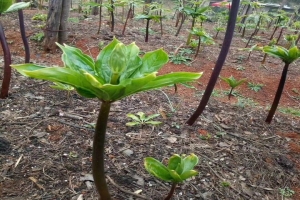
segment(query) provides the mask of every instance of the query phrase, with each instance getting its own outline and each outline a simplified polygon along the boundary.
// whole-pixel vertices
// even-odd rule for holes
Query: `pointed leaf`
[[[145,120],[145,113],[143,112],[138,112],[137,114],[142,122],[146,121]]]
[[[163,122],[157,121],[145,121],[146,124],[157,125],[161,124]]]
[[[30,2],[18,2],[13,4],[6,10],[4,10],[4,13],[7,13],[16,11],[26,8],[30,6]],[[0,9],[2,12],[2,8],[0,8]],[[0,6],[1,7],[2,7],[2,3]],[[5,1],[9,1],[11,0],[7,0]],[[3,3],[3,0],[2,1]]]
[[[127,125],[125,126],[133,126],[140,125],[142,123],[140,122],[129,122],[125,124]]]
[[[202,73],[198,73],[182,72],[173,72],[175,73],[171,73],[164,75],[158,76],[157,78],[150,82],[149,82],[137,91],[147,91],[147,90],[159,88],[165,86],[171,85],[176,83],[189,82],[199,79],[202,75]]]
[[[154,114],[147,116],[145,119],[145,121],[148,121],[149,120],[157,117],[161,115],[159,114]]]
[[[145,168],[149,173],[158,178],[165,181],[170,181],[172,180],[172,176],[171,176],[169,171],[167,167],[162,164],[162,163],[155,159],[151,157],[146,157],[144,160],[144,164]]]
[[[85,71],[93,75],[95,75],[94,62],[94,60],[89,56],[83,53],[80,49],[66,45],[65,43],[64,46],[59,44],[60,43],[56,43],[62,50],[63,51],[62,60],[64,63],[64,65],[68,68],[78,71]],[[101,81],[102,83],[105,81]]]
[[[140,118],[139,119],[136,115],[129,113],[126,115],[126,116],[136,121],[140,122],[141,121]]]
[[[112,73],[108,63],[109,60],[112,52],[115,47],[121,41],[118,41],[115,37],[112,42],[107,45],[107,46],[103,48],[97,57],[95,64],[95,71],[97,72],[98,76],[101,76],[104,81],[104,83],[110,83],[111,75]]]
[[[167,63],[169,58],[168,57],[167,53],[161,49],[150,52],[148,52],[143,56],[142,61],[142,66],[140,66],[132,77],[133,78],[137,78],[142,76],[146,74],[150,74],[150,73],[158,71],[161,67]]]

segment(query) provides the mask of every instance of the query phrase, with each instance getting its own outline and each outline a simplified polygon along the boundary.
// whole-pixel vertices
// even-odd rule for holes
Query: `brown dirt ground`
[[[107,174],[114,182],[108,181],[112,196],[116,199],[141,199],[133,195],[120,190],[116,185],[127,191],[133,192],[141,190],[140,194],[149,199],[162,199],[168,192],[170,184],[159,181],[150,176],[143,168],[143,158],[150,155],[164,162],[174,153],[183,154],[194,153],[200,157],[200,162],[196,169],[201,173],[196,177],[178,186],[173,199],[249,199],[266,200],[284,199],[279,191],[283,188],[289,188],[295,191],[294,195],[285,199],[300,199],[299,171],[300,167],[300,117],[285,115],[278,111],[271,125],[263,123],[276,91],[282,68],[282,64],[279,60],[268,57],[265,67],[260,64],[263,55],[255,51],[248,61],[246,52],[238,50],[246,44],[237,32],[221,75],[223,77],[247,78],[248,82],[264,84],[260,92],[253,91],[245,84],[237,89],[238,94],[229,100],[224,93],[230,88],[222,81],[218,81],[214,95],[203,114],[193,126],[184,125],[186,121],[196,108],[209,79],[222,43],[223,34],[219,35],[214,46],[205,47],[190,66],[170,63],[160,70],[161,74],[173,71],[204,71],[203,77],[190,88],[178,84],[178,92],[174,93],[174,87],[137,94],[115,103],[112,109],[107,134],[106,164]],[[69,94],[49,88],[49,83],[25,78],[14,72],[12,80],[9,98],[0,101],[0,140],[0,198],[9,200],[20,199],[98,199],[91,178],[91,145],[93,128],[99,107],[98,101],[85,99],[74,93]],[[99,41],[107,44],[113,35],[127,44],[135,41],[142,51],[148,51],[163,47],[170,54],[185,41],[189,24],[185,24],[182,32],[178,37],[174,36],[175,29],[173,20],[166,20],[164,27],[164,35],[160,37],[158,24],[151,24],[151,29],[157,32],[150,35],[149,43],[145,43],[142,31],[143,22],[134,20],[130,21],[125,36],[121,36],[122,25],[119,15],[114,34],[110,33],[107,23],[103,23],[101,34],[97,35],[97,18],[93,16],[83,20],[82,14],[72,12],[71,17],[80,19],[78,23],[70,23],[68,44],[78,47],[95,58],[99,52]],[[290,68],[279,110],[286,108],[300,109],[300,71],[299,61]],[[12,54],[13,63],[22,63],[24,54],[18,27],[18,21],[15,13],[1,17]],[[125,114],[142,111],[148,114],[161,113],[158,119],[164,124],[157,127],[126,127],[125,123],[129,121]],[[61,52],[44,52],[40,43],[30,40],[32,62],[47,65],[61,65]],[[42,22],[31,21],[31,17],[37,13],[46,11],[25,10],[27,34],[29,38],[41,30],[36,26]],[[270,33],[264,33],[259,42],[264,43]],[[205,27],[213,34],[212,24],[206,23]],[[128,148],[134,153],[128,156],[125,152]],[[3,76],[0,68],[0,81]],[[230,183],[227,188],[223,183]]]

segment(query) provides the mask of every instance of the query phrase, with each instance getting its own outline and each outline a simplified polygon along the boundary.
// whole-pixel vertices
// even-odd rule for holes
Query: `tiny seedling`
[[[226,187],[230,187],[230,183],[226,181],[222,181],[221,184],[221,186],[225,188]]]
[[[288,108],[280,108],[279,111],[283,113],[295,116],[300,117],[300,109],[296,109],[291,107],[286,107]]]
[[[244,69],[246,68],[241,65],[240,65],[236,67],[236,70],[241,71],[246,70]]]
[[[258,105],[258,103],[254,101],[254,100],[250,98],[238,97],[238,100],[236,104],[238,107],[244,108],[248,106],[252,107]]]
[[[260,91],[264,85],[263,84],[255,83],[248,82],[248,87],[252,90],[256,92]]]
[[[295,191],[287,187],[283,188],[280,188],[279,190],[280,194],[284,197],[290,197],[294,195],[295,193]]]
[[[44,38],[44,33],[43,32],[39,32],[39,33],[34,34],[30,39],[35,41],[38,42],[42,42]]]
[[[190,64],[192,60],[184,51],[180,50],[178,53],[169,55],[170,62],[171,62],[177,65],[182,64],[186,65],[190,65]]]
[[[161,114],[154,114],[147,116],[146,116],[144,112],[138,112],[136,115],[131,113],[128,113],[127,116],[128,117],[132,119],[134,121],[126,123],[126,126],[137,126],[141,125],[142,126],[147,124],[148,125],[158,125],[162,123],[163,122],[157,121],[156,121],[151,120],[159,116]]]
[[[228,93],[228,98],[229,100],[232,95],[233,89],[239,86],[245,82],[247,80],[245,79],[236,80],[233,76],[228,77],[230,78],[226,78],[220,77],[220,78],[227,83],[228,83],[228,84],[231,88],[229,94]]]
[[[33,20],[40,21],[44,21],[44,23],[47,19],[47,15],[45,14],[38,13],[34,15],[31,19]]]
[[[182,182],[194,176],[198,175],[198,172],[193,168],[198,164],[199,160],[198,157],[194,154],[193,153],[188,156],[181,156],[177,154],[172,155],[170,158],[167,166],[166,166],[159,161],[151,157],[146,157],[144,160],[144,165],[146,170],[152,175],[161,180],[165,181],[172,182],[172,187],[169,193],[165,199],[163,200],[169,200],[172,196],[178,183]]]

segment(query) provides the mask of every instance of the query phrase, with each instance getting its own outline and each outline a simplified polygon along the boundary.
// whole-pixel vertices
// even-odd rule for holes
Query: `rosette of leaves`
[[[106,183],[104,171],[104,148],[107,123],[112,102],[119,100],[125,97],[139,92],[157,88],[182,82],[187,82],[195,80],[201,77],[202,73],[198,73],[178,72],[157,76],[157,72],[162,66],[168,62],[168,56],[166,52],[161,49],[146,53],[143,57],[138,56],[140,51],[137,45],[133,43],[126,45],[114,38],[112,42],[103,48],[95,60],[78,49],[64,44],[64,46],[57,44],[63,50],[62,60],[65,67],[47,67],[36,65],[31,63],[27,64],[13,65],[12,67],[22,74],[33,78],[46,80],[71,86],[81,95],[88,98],[97,98],[102,102],[96,125],[93,144],[92,165],[94,181],[101,198],[107,200],[111,199]],[[58,88],[63,90],[63,86]]]
[[[146,124],[151,125],[158,125],[162,123],[163,122],[151,120],[159,116],[161,115],[159,114],[154,114],[147,116],[146,116],[144,112],[138,112],[136,115],[131,113],[128,113],[126,116],[132,119],[133,121],[126,123],[126,126],[135,126],[142,125],[142,126]]]
[[[284,87],[287,75],[288,69],[291,63],[295,61],[300,58],[300,51],[298,47],[296,46],[294,41],[292,41],[292,45],[289,49],[283,48],[285,47],[275,45],[273,46],[267,46],[263,47],[263,51],[267,54],[271,55],[271,56],[279,58],[285,63],[284,66],[279,84],[270,110],[266,120],[267,123],[271,123],[273,117],[278,106]]]
[[[194,170],[194,167],[198,164],[199,160],[197,156],[193,153],[185,157],[177,154],[175,154],[170,157],[167,167],[162,163],[154,158],[150,157],[148,157],[144,158],[144,165],[146,170],[152,175],[161,180],[171,182],[173,183],[170,191],[165,200],[170,200],[175,190],[177,184],[186,180],[194,176],[198,175],[198,171]]]
[[[194,27],[190,33],[193,35],[194,35],[198,37],[198,42],[197,49],[195,54],[195,58],[196,58],[198,54],[200,49],[201,43],[208,44],[214,44],[214,41],[212,37],[202,28],[196,28]]]

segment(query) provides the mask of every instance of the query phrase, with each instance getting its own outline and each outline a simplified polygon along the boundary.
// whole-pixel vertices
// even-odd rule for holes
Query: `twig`
[[[118,185],[108,176],[105,177],[110,181],[111,185],[112,184],[116,187],[123,192],[137,197],[140,198],[148,200],[152,200],[151,199],[146,197],[142,195],[137,194],[133,192],[128,191],[124,189]]]
[[[53,180],[55,179],[51,177],[45,173],[45,167],[44,165],[43,170],[44,175],[52,180]]]
[[[71,123],[67,122],[63,120],[58,120],[58,122],[65,124],[69,126],[70,126],[81,129],[89,130],[93,130],[95,129],[84,127],[85,126],[81,126]]]

